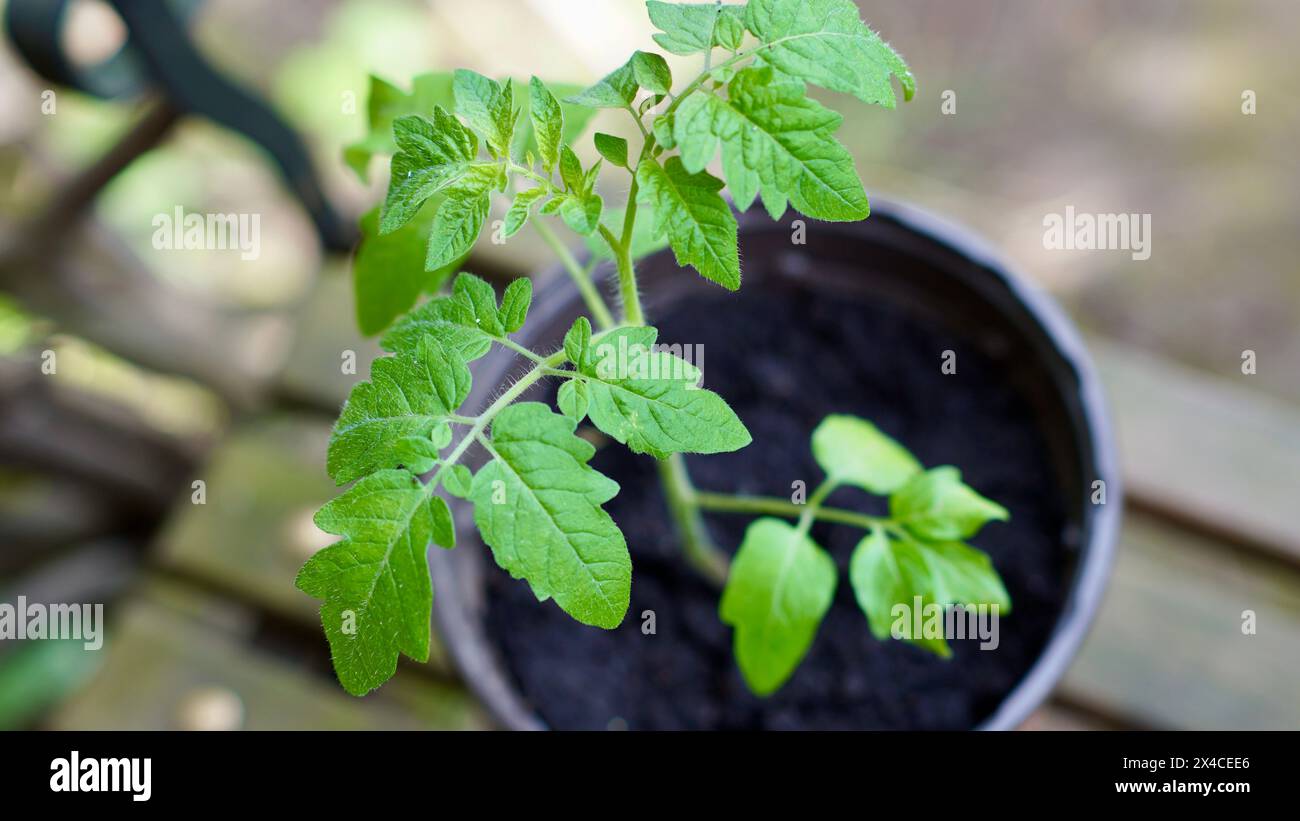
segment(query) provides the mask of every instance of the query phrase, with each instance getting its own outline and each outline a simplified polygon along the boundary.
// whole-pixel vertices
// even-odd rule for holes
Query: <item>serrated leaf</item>
[[[812,438],[812,450],[819,465],[829,478],[837,482],[856,486],[875,494],[886,495],[898,489],[924,469],[910,452],[867,420],[848,415],[832,415],[825,418],[814,432]]]
[[[504,236],[508,238],[518,233],[526,223],[530,215],[532,206],[547,195],[547,189],[539,186],[521,191],[516,194],[511,206],[508,210],[504,222]]]
[[[564,144],[560,151],[559,165],[561,178],[567,190],[571,193],[583,193],[584,177],[580,160],[570,146]]]
[[[379,208],[369,211],[361,220],[362,238],[353,261],[352,270],[358,327],[365,336],[377,334],[412,307],[421,293],[439,291],[454,272],[460,260],[431,272],[425,270],[426,245],[436,203],[432,201],[424,212],[395,232],[385,235],[379,235]]]
[[[433,271],[453,263],[467,255],[476,243],[490,211],[492,189],[499,186],[500,168],[494,165],[474,167],[452,187],[447,189],[445,198],[435,214],[430,232],[425,264],[426,270]]]
[[[498,307],[496,293],[492,286],[483,279],[468,273],[463,273],[456,278],[453,287],[453,294],[464,310],[468,312],[467,324],[472,323],[492,338],[500,338],[505,336],[505,330]]]
[[[380,469],[395,467],[403,462],[395,446],[400,440],[412,436],[428,438],[465,399],[471,386],[471,376],[465,360],[435,337],[425,335],[412,352],[377,359],[372,366],[371,379],[354,387],[333,430],[327,454],[327,470],[337,484],[344,484]]]
[[[446,540],[451,532],[451,518],[445,502],[429,495],[416,477],[404,470],[385,470],[366,477],[318,512],[314,521],[322,530],[345,538],[317,553],[303,566],[296,579],[297,588],[323,601],[320,617],[330,645],[335,670],[346,691],[360,696],[384,683],[394,672],[399,651],[420,662],[428,660],[432,595],[425,551],[430,540],[438,537]]]
[[[594,135],[595,147],[602,157],[614,165],[624,168],[628,168],[628,144],[626,139],[599,132]]]
[[[633,55],[632,62],[633,75],[640,87],[658,95],[666,95],[671,91],[672,83],[671,71],[665,59],[660,55],[649,52],[638,51]]]
[[[625,64],[607,75],[596,83],[577,94],[570,96],[566,102],[591,108],[623,108],[630,105],[635,98],[638,88],[633,66],[634,55]]]
[[[769,695],[783,685],[808,652],[820,624],[832,602],[837,580],[835,561],[811,539],[787,523],[771,518],[760,518],[750,525],[732,565],[720,604],[720,618],[735,628],[734,653],[749,688],[758,695]]]
[[[892,108],[897,104],[890,77],[898,76],[906,99],[911,99],[915,90],[914,79],[899,55],[861,20],[857,5],[851,0],[750,0],[746,8],[746,26],[763,44],[754,50],[756,55],[782,73],[831,90],[852,94],[864,102]]]
[[[890,509],[892,518],[918,538],[928,541],[958,540],[973,537],[989,520],[1007,521],[1010,517],[1009,512],[1002,506],[984,497],[962,482],[960,471],[950,465],[931,469],[916,476],[896,491],[890,498]]]
[[[576,233],[585,236],[593,234],[598,228],[603,210],[603,200],[600,196],[593,194],[573,195],[564,197],[560,209],[560,215],[568,227]]]
[[[676,112],[655,119],[652,126],[652,131],[659,146],[666,150],[676,149],[676,141],[673,133],[675,126]]]
[[[589,405],[589,390],[586,383],[578,379],[571,379],[560,386],[557,393],[557,404],[562,413],[576,422],[581,422],[586,416]]]
[[[711,162],[721,140],[725,175],[738,208],[747,209],[759,192],[770,215],[777,219],[785,212],[787,197],[800,212],[815,219],[831,221],[859,221],[869,214],[868,199],[854,168],[853,156],[832,136],[843,120],[839,115],[806,96],[802,81],[776,77],[771,67],[743,69],[729,82],[727,99],[699,89],[684,99],[675,115],[674,135],[686,170],[699,173]]]
[[[453,79],[451,73],[431,73],[415,76],[410,93],[379,77],[371,75],[367,104],[368,118],[368,133],[363,139],[344,148],[345,161],[365,183],[372,156],[392,154],[397,150],[393,134],[393,122],[399,116],[433,111],[437,105],[449,111],[454,108]]]
[[[719,5],[712,3],[680,4],[649,0],[646,5],[651,21],[662,33],[653,35],[655,42],[671,53],[684,56],[705,52],[717,45],[734,50],[739,47],[744,33],[744,6]]]
[[[631,562],[622,533],[601,505],[617,495],[618,485],[586,464],[596,451],[592,445],[574,435],[576,423],[539,403],[527,402],[506,407],[492,422],[491,459],[474,478],[471,495],[475,510],[475,520],[497,563],[514,577],[527,579],[538,599],[550,598],[579,622],[609,629],[617,627],[627,612],[630,590]]]
[[[440,297],[429,301],[420,306],[393,325],[381,340],[381,347],[391,352],[411,351],[417,347],[424,336],[431,335],[466,362],[474,361],[487,353],[494,338],[487,333],[475,322],[473,314],[462,301],[452,297]]]
[[[557,162],[564,131],[564,115],[559,102],[538,78],[534,76],[530,82],[530,118],[544,168],[549,175]]]
[[[714,392],[696,386],[701,376],[699,369],[672,353],[654,350],[657,330],[645,327],[612,330],[580,352],[585,361],[570,359],[586,377],[589,396],[588,415],[597,428],[637,453],[647,453],[661,459],[674,452],[715,453],[735,451],[749,444],[752,436],[726,402]]]
[[[1010,612],[1011,602],[1001,580],[987,555],[967,545],[953,541],[926,543],[910,539],[893,540],[879,527],[864,537],[854,550],[850,563],[850,580],[857,602],[867,617],[872,634],[882,640],[891,638],[897,625],[897,636],[946,658],[952,654],[943,636],[916,635],[914,617],[925,620],[927,606],[934,605],[940,608],[956,604],[997,605],[1000,615]],[[921,612],[916,614],[918,596]]]
[[[439,460],[439,450],[430,438],[418,436],[410,436],[398,440],[394,445],[394,453],[399,465],[415,474],[423,474],[433,469]]]
[[[441,481],[444,488],[450,494],[458,498],[467,499],[471,492],[473,476],[469,468],[461,464],[457,464],[449,467],[441,476]]]
[[[464,69],[454,71],[453,87],[456,103],[456,110],[485,141],[492,155],[499,158],[508,155],[513,137],[517,114],[514,106],[513,81],[507,80],[503,86],[496,81],[476,72]]]
[[[648,158],[642,160],[637,169],[638,201],[653,208],[660,228],[665,232],[679,265],[692,265],[702,276],[731,290],[739,289],[741,278],[738,249],[738,227],[730,207],[720,194],[724,183],[707,173],[689,174],[678,157],[670,157],[664,167]]]
[[[502,326],[507,333],[512,333],[522,328],[525,323],[532,298],[533,288],[532,281],[525,276],[514,280],[507,286],[503,295],[499,312]]]
[[[579,316],[574,322],[563,341],[563,348],[568,361],[581,368],[582,364],[591,361],[589,352],[592,335],[592,330],[589,320],[584,316]]]
[[[453,116],[440,107],[435,107],[432,119],[415,115],[401,116],[394,121],[394,135],[398,151],[392,162],[390,187],[381,213],[380,230],[383,235],[395,231],[411,220],[429,198],[440,192],[454,188],[468,177],[481,178],[487,168],[496,168],[495,164],[475,161],[478,144],[477,137]]]

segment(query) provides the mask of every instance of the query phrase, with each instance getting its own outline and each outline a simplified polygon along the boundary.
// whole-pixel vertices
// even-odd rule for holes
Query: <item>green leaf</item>
[[[475,521],[499,565],[516,578],[526,578],[539,599],[552,598],[567,614],[586,624],[613,630],[621,622],[628,608],[632,566],[622,533],[601,505],[617,495],[618,485],[586,464],[595,453],[594,446],[574,435],[575,421],[555,413],[540,403],[528,402],[509,406],[493,420],[490,452],[493,459],[474,476],[471,498],[475,509]]]
[[[1007,521],[1011,517],[1004,507],[982,496],[962,482],[960,472],[954,467],[946,466],[932,469],[916,476],[892,495],[890,501],[891,516],[907,530],[922,540],[954,540],[971,538],[990,520]]]
[[[549,174],[557,162],[564,131],[564,118],[563,111],[558,101],[539,79],[534,76],[530,82],[530,116],[545,171]]]
[[[457,277],[453,286],[454,295],[468,315],[467,322],[471,322],[492,338],[500,338],[505,336],[505,328],[498,309],[495,291],[491,285],[482,279],[471,274],[463,274]]]
[[[724,183],[707,173],[689,174],[679,157],[670,157],[664,167],[647,157],[638,165],[637,180],[639,185],[638,202],[652,207],[659,225],[666,234],[679,265],[691,265],[704,277],[733,291],[739,288],[741,279],[738,249],[738,226],[730,207],[720,194]]]
[[[559,163],[561,178],[568,192],[582,194],[584,187],[584,176],[580,160],[570,146],[565,145],[561,147]]]
[[[589,405],[590,395],[587,383],[577,379],[571,379],[560,386],[557,395],[557,404],[563,414],[576,422],[580,422],[585,418]]]
[[[595,112],[590,108],[566,102],[562,99],[580,91],[582,87],[573,84],[549,83],[548,90],[551,94],[561,99],[560,108],[562,116],[561,144],[576,142],[584,132]],[[528,112],[521,112],[521,119],[515,130],[515,135],[510,155],[517,160],[523,160],[530,168],[534,164],[526,160],[528,153],[540,154],[541,150],[531,116],[531,93],[522,100]]]
[[[432,73],[415,76],[410,94],[377,76],[371,76],[368,100],[368,133],[362,140],[346,147],[344,151],[345,161],[365,183],[370,162],[374,155],[389,155],[397,150],[393,134],[394,119],[403,115],[432,112],[437,105],[449,111],[454,108],[453,77],[448,73]]]
[[[526,320],[532,298],[533,288],[531,280],[526,277],[522,277],[512,281],[507,287],[503,295],[499,313],[501,322],[505,332],[512,333],[522,328]]]
[[[381,340],[382,347],[391,352],[411,351],[417,348],[424,336],[431,335],[466,362],[474,361],[486,354],[490,348],[493,338],[475,323],[473,313],[462,301],[452,297],[440,297],[429,301],[420,306],[393,325]]]
[[[322,530],[345,538],[315,554],[297,575],[296,587],[322,601],[321,620],[330,645],[335,670],[346,691],[360,696],[384,683],[394,672],[399,651],[420,662],[428,660],[432,595],[425,551],[431,539],[447,540],[452,530],[450,513],[441,498],[430,497],[417,478],[406,471],[386,470],[368,476],[317,512],[315,522]]]
[[[830,556],[801,531],[778,519],[760,518],[750,525],[732,565],[720,604],[720,618],[735,628],[734,654],[750,690],[761,696],[770,694],[783,685],[807,653],[820,624],[832,602],[837,581],[836,565]]]
[[[671,71],[665,59],[660,55],[648,52],[637,51],[632,58],[633,74],[638,84],[643,88],[655,94],[666,95],[671,91],[672,83]]]
[[[397,230],[411,220],[429,198],[442,191],[453,189],[469,176],[482,177],[485,168],[496,168],[495,164],[475,162],[478,145],[477,137],[443,108],[435,107],[432,120],[416,115],[399,117],[394,123],[394,135],[398,151],[392,162],[390,187],[381,213],[380,232],[386,234]]]
[[[379,234],[379,209],[375,208],[361,218],[362,239],[358,247],[352,267],[357,319],[361,332],[367,336],[377,334],[412,307],[421,293],[439,291],[454,272],[461,260],[432,272],[425,272],[425,248],[433,217],[432,211],[418,215],[413,221],[387,236]]]
[[[633,63],[639,51],[625,64],[604,77],[600,81],[577,94],[570,96],[566,102],[591,108],[623,108],[629,106],[636,97],[638,86],[634,71]]]
[[[407,437],[428,437],[464,402],[471,386],[471,376],[465,360],[435,337],[425,335],[412,352],[377,359],[372,366],[370,381],[360,383],[354,387],[333,430],[327,454],[327,470],[336,483],[343,484],[380,469],[395,467],[403,462],[396,443]]]
[[[603,210],[603,200],[600,196],[592,194],[566,196],[560,206],[560,215],[568,227],[576,233],[585,236],[593,234],[598,228]]]
[[[469,468],[461,464],[451,465],[441,476],[442,485],[449,494],[458,498],[467,499],[471,493],[473,476]]]
[[[668,351],[655,351],[656,329],[644,327],[613,330],[579,351],[571,351],[566,337],[566,355],[586,378],[589,396],[588,414],[596,427],[637,453],[647,453],[661,459],[678,452],[713,453],[736,451],[753,441],[747,429],[726,402],[715,393],[697,386],[702,373],[693,365]],[[583,358],[574,359],[572,352]]]
[[[598,132],[594,136],[595,147],[602,157],[614,165],[624,168],[628,168],[628,144],[626,139]]]
[[[514,109],[513,84],[511,80],[506,81],[504,87],[492,79],[469,70],[459,69],[454,72],[453,88],[456,102],[456,110],[485,141],[493,156],[499,158],[507,156],[512,142],[518,112]]]
[[[416,474],[422,474],[432,470],[439,460],[439,449],[430,438],[415,436],[411,436],[398,440],[394,445],[394,452],[400,466]],[[450,430],[444,425],[443,429]]]
[[[727,99],[700,89],[685,97],[675,115],[674,134],[685,168],[692,173],[702,171],[714,157],[719,140],[722,144],[724,172],[738,208],[747,209],[759,192],[770,215],[777,219],[785,212],[787,197],[800,212],[815,219],[831,221],[858,221],[869,216],[868,200],[850,154],[832,135],[842,122],[842,117],[806,96],[803,81],[777,78],[770,67],[744,69],[729,82]]]
[[[516,194],[511,206],[506,215],[504,222],[504,236],[508,238],[518,233],[526,223],[530,215],[532,206],[547,195],[547,189],[539,186],[521,191]]]
[[[581,369],[582,364],[590,361],[590,347],[592,335],[592,330],[589,320],[584,316],[579,316],[574,322],[564,339],[563,346],[567,359]]]
[[[722,46],[734,50],[740,46],[744,33],[744,6],[720,5],[714,3],[680,4],[649,0],[646,5],[651,21],[662,33],[653,35],[655,42],[671,53],[686,56],[711,50],[715,46]]]
[[[953,541],[926,543],[911,539],[891,540],[882,529],[872,530],[856,547],[850,561],[850,580],[857,602],[867,617],[872,634],[878,639],[885,640],[896,634],[893,628],[897,624],[897,636],[946,658],[952,653],[944,637],[915,635],[913,619],[920,596],[920,618],[925,619],[927,606],[934,605],[940,608],[955,604],[997,605],[1000,615],[1011,611],[1010,597],[987,555],[967,545]]]
[[[829,478],[841,483],[853,485],[878,495],[888,494],[898,489],[923,470],[921,464],[901,445],[886,435],[870,422],[857,417],[845,415],[831,415],[824,419],[812,435],[812,449],[817,462]]]
[[[915,90],[914,79],[899,55],[861,20],[857,5],[851,0],[751,0],[746,7],[746,27],[764,44],[754,50],[759,57],[782,73],[831,90],[852,94],[864,102],[892,108],[897,104],[890,77],[898,76],[906,100],[911,100]]]
[[[490,211],[492,189],[501,187],[501,168],[495,165],[474,167],[451,188],[447,190],[445,199],[436,212],[431,229],[425,264],[426,270],[432,271],[451,264],[467,255],[477,241]]]

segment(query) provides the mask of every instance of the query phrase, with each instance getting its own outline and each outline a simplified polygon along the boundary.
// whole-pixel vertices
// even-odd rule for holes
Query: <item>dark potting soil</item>
[[[817,523],[811,535],[832,553],[841,571],[835,599],[807,657],[784,687],[766,699],[748,692],[732,657],[732,630],[717,617],[719,593],[685,567],[668,520],[654,464],[614,443],[600,449],[591,464],[621,484],[620,494],[606,506],[627,537],[633,561],[631,606],[623,625],[611,632],[578,624],[551,602],[539,604],[526,586],[489,563],[486,627],[525,698],[551,727],[563,729],[965,729],[986,718],[1027,671],[1047,641],[1065,594],[1065,558],[1060,547],[1063,518],[1045,451],[1028,406],[1005,381],[1004,369],[934,323],[882,302],[867,303],[809,292],[754,288],[677,308],[658,323],[661,342],[703,345],[706,386],[724,396],[752,431],[754,444],[736,453],[688,458],[693,478],[700,489],[787,497],[797,479],[813,487],[823,478],[810,452],[809,435],[825,415],[838,412],[867,417],[911,449],[925,465],[956,464],[970,485],[1010,509],[1011,522],[989,524],[972,542],[990,554],[1012,597],[1013,611],[1000,619],[998,649],[980,651],[977,640],[953,640],[954,656],[946,661],[902,642],[874,640],[847,580],[848,557],[862,533],[852,528]],[[734,553],[751,518],[719,513],[706,518],[717,544]],[[885,502],[853,489],[840,489],[828,503],[871,513],[884,513]],[[943,350],[958,351],[958,374],[942,375],[938,363]],[[642,633],[645,611],[654,611],[655,634]]]

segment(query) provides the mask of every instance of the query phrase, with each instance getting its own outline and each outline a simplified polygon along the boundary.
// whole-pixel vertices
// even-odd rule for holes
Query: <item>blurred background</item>
[[[331,421],[356,376],[341,373],[341,352],[356,351],[362,378],[378,348],[357,334],[347,252],[357,217],[381,198],[387,172],[376,159],[365,180],[343,162],[343,148],[366,137],[369,74],[403,86],[418,72],[467,67],[495,76],[540,74],[550,82],[590,82],[620,64],[653,33],[640,0],[299,0],[289,3],[219,0],[181,3],[197,62],[169,51],[160,82],[109,100],[75,89],[115,79],[91,69],[121,48],[128,27],[106,2],[71,2],[56,38],[62,60],[0,40],[0,601],[106,602],[109,627],[104,649],[88,653],[79,642],[0,642],[0,728],[483,728],[488,721],[438,652],[365,700],[349,698],[334,681],[313,602],[291,586],[298,566],[327,542],[310,516],[334,492],[323,463]],[[894,113],[836,99],[847,120],[840,132],[873,196],[909,201],[981,232],[1031,280],[1055,294],[1084,330],[1103,374],[1119,428],[1129,497],[1120,555],[1100,618],[1062,685],[1029,728],[1300,728],[1300,445],[1299,66],[1300,6],[1290,0],[1032,3],[1028,0],[862,0],[863,16],[907,57],[920,83],[917,98]],[[1044,251],[1043,217],[1071,206],[1079,213],[1151,213],[1151,259],[1136,263],[1125,251]],[[155,217],[180,207],[187,212],[260,214],[260,253],[155,250]],[[542,268],[551,255],[526,232],[502,246],[482,243],[468,268],[502,279]],[[266,103],[204,110],[207,74],[239,84]],[[290,185],[266,145],[289,157]],[[40,63],[64,72],[59,84],[33,70]],[[43,5],[29,1],[23,19],[34,27]],[[623,122],[599,119],[600,129],[622,134]],[[1257,631],[1242,633],[1249,610]]]

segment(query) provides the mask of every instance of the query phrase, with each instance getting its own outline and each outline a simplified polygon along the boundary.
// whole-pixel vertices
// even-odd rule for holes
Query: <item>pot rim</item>
[[[1086,505],[1082,519],[1081,545],[1061,611],[1044,648],[1023,678],[1007,693],[993,713],[973,729],[982,730],[1009,730],[1017,728],[1046,700],[1075,657],[1099,610],[1116,548],[1122,514],[1123,491],[1115,437],[1099,376],[1078,330],[1053,298],[1008,263],[987,240],[965,227],[908,204],[873,197],[871,219],[886,219],[971,263],[1005,289],[1025,311],[1026,316],[1042,333],[1048,347],[1037,346],[1038,356],[1056,356],[1072,373],[1076,383],[1067,387],[1077,396],[1078,414],[1067,414],[1080,448],[1081,470],[1088,480],[1104,480],[1107,503]],[[434,588],[434,623],[453,662],[494,721],[506,729],[537,730],[548,729],[540,717],[529,708],[472,622],[471,607],[457,578],[463,575],[455,552],[433,550],[429,556]],[[574,290],[558,263],[543,269],[537,280],[546,283],[535,299],[540,304],[559,292]],[[740,215],[741,230],[774,225],[764,215]],[[818,231],[851,231],[853,226],[818,223]],[[457,517],[458,527],[473,526],[463,509]]]

